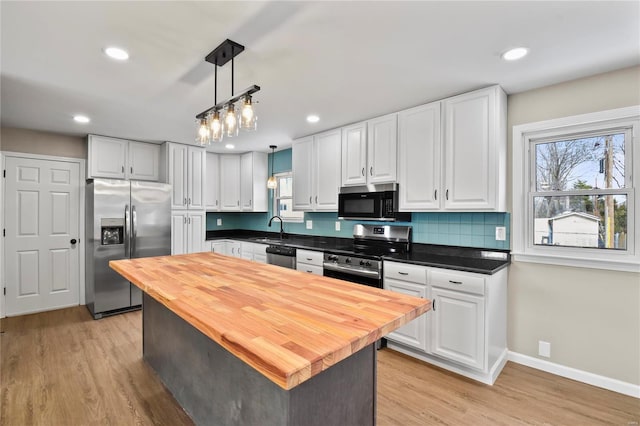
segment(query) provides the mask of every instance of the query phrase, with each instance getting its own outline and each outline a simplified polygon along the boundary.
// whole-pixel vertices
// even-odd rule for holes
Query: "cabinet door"
[[[226,248],[227,253],[226,254],[234,257],[238,257],[238,258],[242,256],[241,246],[241,242],[237,241],[228,241],[227,244]]]
[[[309,211],[313,209],[313,183],[312,179],[313,163],[313,137],[307,137],[293,142],[292,149],[292,164],[293,186],[293,210],[300,210]]]
[[[495,209],[497,161],[495,148],[496,127],[495,122],[496,112],[496,88],[477,91],[444,100],[445,127],[444,134],[445,160],[445,194],[444,208],[449,209]]]
[[[431,287],[431,296],[434,302],[431,322],[432,326],[431,341],[431,349],[433,354],[474,368],[485,369],[484,298],[482,297],[435,287]]]
[[[386,337],[387,339],[427,352],[427,333],[428,331],[426,322],[428,313],[413,320],[407,324],[390,333]],[[427,286],[406,281],[384,278],[384,289],[416,297],[426,298],[426,294]]]
[[[190,253],[202,252],[204,248],[205,236],[205,213],[195,213],[191,212],[187,214],[188,235],[187,240],[187,252]]]
[[[204,183],[206,176],[206,153],[205,149],[197,147],[188,147],[188,163],[187,186],[188,190],[187,195],[187,203],[189,209],[200,209],[204,210],[205,206]]]
[[[341,167],[340,163],[341,151],[341,130],[337,129],[314,136],[315,161],[314,168],[314,185],[315,189],[314,200],[315,210],[330,211],[338,211],[338,196],[341,180]]]
[[[240,211],[240,155],[224,155],[220,155],[220,177],[221,181],[220,188],[221,210],[226,211]]]
[[[397,164],[397,114],[392,114],[367,121],[367,162],[368,168],[366,171],[368,183],[395,183],[397,178],[396,172]]]
[[[106,178],[124,179],[126,175],[125,170],[128,141],[119,139],[90,135],[88,147],[88,178],[97,178],[101,177]]]
[[[211,251],[216,253],[225,255],[227,254],[226,245],[226,241],[216,241],[211,243]]]
[[[366,148],[366,122],[359,123],[342,128],[342,156],[341,160],[342,168],[342,186],[357,185],[363,185],[367,183]]]
[[[206,178],[204,183],[205,197],[205,206],[207,211],[218,211],[220,208],[220,201],[219,194],[220,184],[219,155],[214,153],[207,152],[206,155],[207,162],[206,167]]]
[[[187,209],[187,146],[185,145],[170,143],[168,146],[168,181],[172,186],[172,200],[171,209]]]
[[[140,142],[129,142],[128,147],[128,163],[127,178],[137,180],[158,181],[159,177],[159,169],[160,145]]]
[[[440,101],[399,112],[398,147],[399,158],[398,173],[399,209],[405,211],[436,210],[440,208],[440,200],[443,196],[440,190],[441,156],[441,124]]]
[[[187,217],[186,212],[172,212],[171,217],[171,254],[174,255],[183,254],[187,253],[187,242],[188,238],[187,225]]]
[[[253,207],[253,154],[249,152],[241,155],[240,164],[240,202],[241,210],[246,211],[251,211]]]

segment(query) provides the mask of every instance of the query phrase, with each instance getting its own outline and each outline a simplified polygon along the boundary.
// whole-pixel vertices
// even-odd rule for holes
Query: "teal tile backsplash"
[[[461,213],[437,212],[430,213],[412,213],[412,222],[393,222],[397,225],[411,225],[413,229],[413,242],[420,243],[498,249],[509,249],[510,233],[510,213],[500,213],[467,212]],[[304,219],[312,221],[313,226],[311,230],[306,229],[305,223],[284,223],[285,233],[302,234],[320,236],[351,238],[353,233],[353,225],[357,223],[390,224],[386,222],[367,222],[338,220],[336,212],[307,212]],[[241,229],[279,232],[279,222],[275,221],[270,229],[267,224],[271,214],[271,195],[270,193],[269,213],[207,213],[206,227],[208,231]],[[275,152],[273,169],[275,173],[291,170],[291,149]],[[495,226],[506,226],[506,241],[495,241]],[[341,231],[335,231],[336,220],[341,222]],[[217,219],[222,219],[222,226],[216,226]],[[269,154],[269,170],[271,163],[271,154]]]

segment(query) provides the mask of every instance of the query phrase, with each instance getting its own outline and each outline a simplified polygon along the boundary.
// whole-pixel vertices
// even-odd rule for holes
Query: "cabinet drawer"
[[[393,262],[384,262],[384,278],[389,278],[406,281],[423,284],[427,284],[427,271],[426,267],[408,264]]]
[[[435,287],[445,288],[453,290],[466,292],[480,295],[484,295],[485,291],[485,278],[472,273],[458,272],[453,271],[432,269],[429,273],[430,275],[430,284]]]
[[[321,266],[313,265],[305,263],[297,262],[297,267],[295,268],[299,271],[305,272],[313,274],[322,276],[323,274],[323,267]]]
[[[296,252],[297,262],[301,262],[307,264],[318,266],[322,269],[323,263],[323,259],[324,253],[319,251],[314,251],[304,250],[298,249]]]

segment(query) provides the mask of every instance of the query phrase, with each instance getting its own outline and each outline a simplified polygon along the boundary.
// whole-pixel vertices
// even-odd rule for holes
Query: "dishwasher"
[[[283,267],[292,269],[296,269],[296,248],[277,245],[271,245],[266,248],[267,263]]]

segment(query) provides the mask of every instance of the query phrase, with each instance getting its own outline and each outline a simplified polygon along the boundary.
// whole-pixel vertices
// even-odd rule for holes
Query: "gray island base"
[[[362,426],[375,424],[376,366],[375,343],[366,347],[312,378],[289,390],[283,389],[192,326],[144,292],[143,303],[143,358],[156,372],[167,388],[197,425],[278,426]]]

